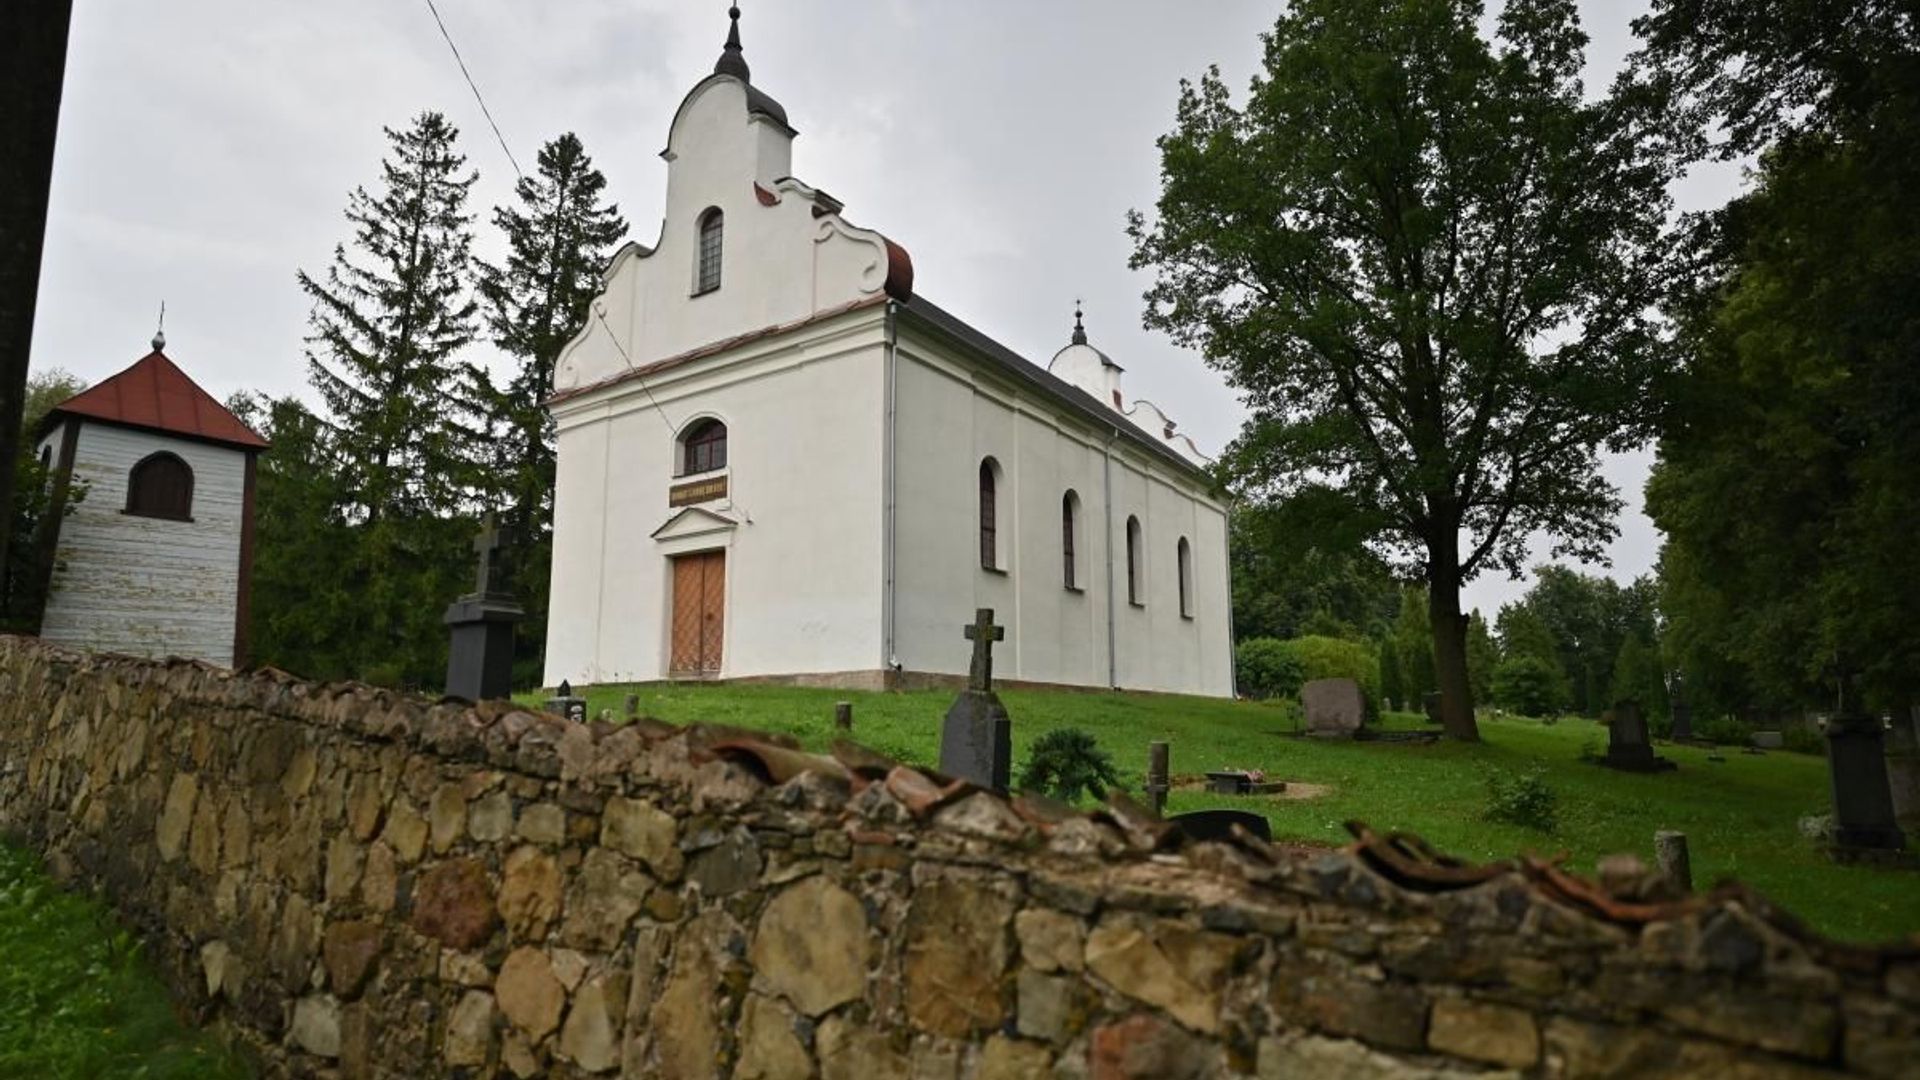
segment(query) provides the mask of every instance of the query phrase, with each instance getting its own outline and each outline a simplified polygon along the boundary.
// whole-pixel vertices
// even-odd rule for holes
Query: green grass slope
[[[249,1071],[210,1036],[183,1026],[174,1013],[162,984],[143,958],[136,937],[116,924],[108,908],[95,900],[63,891],[43,874],[34,855],[21,849],[0,843],[0,1077],[88,1080],[137,1077],[143,1080],[221,1080],[248,1076]]]
[[[1330,844],[1346,842],[1342,821],[1358,818],[1381,830],[1414,831],[1450,854],[1477,860],[1567,850],[1578,870],[1590,871],[1600,855],[1634,851],[1651,862],[1654,831],[1675,828],[1688,834],[1696,884],[1705,887],[1729,875],[1746,881],[1835,938],[1860,941],[1890,940],[1920,931],[1920,873],[1835,866],[1798,833],[1798,818],[1828,810],[1826,767],[1822,758],[1778,752],[1759,757],[1730,751],[1723,762],[1710,762],[1702,749],[1661,746],[1680,771],[1654,775],[1621,774],[1580,760],[1581,751],[1604,749],[1605,730],[1591,721],[1573,719],[1551,726],[1523,719],[1482,719],[1483,744],[1330,743],[1293,738],[1298,713],[1289,707],[1167,695],[1010,691],[1001,694],[1014,719],[1016,774],[1031,742],[1047,730],[1073,725],[1093,733],[1138,792],[1150,740],[1167,739],[1176,776],[1223,768],[1263,769],[1272,778],[1326,786],[1326,794],[1310,800],[1242,799],[1175,791],[1169,813],[1224,805],[1259,810],[1271,820],[1276,837]],[[940,717],[953,696],[946,692],[874,693],[772,687],[686,684],[639,686],[641,712],[675,723],[715,723],[788,733],[815,750],[831,745],[834,701],[854,702],[857,741],[915,764],[936,764]],[[1552,834],[1483,820],[1488,772],[1540,770],[1559,798],[1559,824]],[[621,711],[628,687],[606,686],[589,689],[590,715]],[[1393,715],[1387,727],[1422,727],[1417,716]]]

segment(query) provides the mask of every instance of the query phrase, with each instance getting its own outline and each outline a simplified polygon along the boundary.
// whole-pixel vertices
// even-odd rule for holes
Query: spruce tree
[[[353,227],[352,251],[339,244],[323,281],[300,270],[298,282],[313,301],[308,355],[310,378],[338,432],[337,448],[361,516],[371,524],[391,515],[444,513],[460,508],[477,434],[469,422],[476,404],[460,392],[474,381],[457,356],[475,338],[475,302],[468,293],[472,263],[467,196],[477,177],[456,149],[457,131],[439,112],[424,112],[405,131],[385,130],[391,146],[377,195],[357,186],[350,194],[345,215]]]
[[[551,513],[555,471],[552,421],[542,402],[550,391],[557,354],[585,326],[606,259],[627,228],[616,206],[601,201],[607,180],[594,166],[575,133],[568,132],[548,142],[539,153],[536,174],[521,178],[515,188],[518,205],[495,208],[493,220],[508,242],[508,256],[501,266],[482,264],[480,287],[487,327],[496,345],[514,361],[504,382],[484,381],[481,394],[495,435],[487,498],[501,505],[505,523],[520,538],[519,583],[528,618],[520,625],[521,659],[536,659],[544,639],[547,575],[551,554]]]

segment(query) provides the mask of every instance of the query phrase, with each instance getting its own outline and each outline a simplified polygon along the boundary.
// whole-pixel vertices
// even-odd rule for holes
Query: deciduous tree
[[[1674,173],[1661,95],[1642,84],[1589,96],[1581,81],[1584,43],[1571,0],[1510,0],[1485,39],[1475,0],[1297,0],[1267,36],[1263,73],[1237,103],[1216,70],[1181,91],[1176,129],[1161,139],[1163,189],[1153,221],[1133,215],[1134,265],[1156,271],[1145,321],[1201,351],[1244,395],[1254,414],[1230,458],[1241,489],[1266,498],[1317,485],[1339,492],[1381,550],[1426,583],[1444,727],[1453,738],[1476,739],[1460,587],[1484,570],[1518,570],[1532,532],[1552,533],[1559,553],[1599,558],[1621,502],[1597,472],[1597,451],[1638,444],[1652,422],[1665,331],[1651,313],[1665,278],[1667,182]]]

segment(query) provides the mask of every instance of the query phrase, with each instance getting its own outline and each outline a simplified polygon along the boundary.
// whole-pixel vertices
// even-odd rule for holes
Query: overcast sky
[[[1042,364],[1067,340],[1075,297],[1084,298],[1091,340],[1127,368],[1128,394],[1160,403],[1209,454],[1234,437],[1246,413],[1219,377],[1194,355],[1139,327],[1146,276],[1127,270],[1126,210],[1151,208],[1159,190],[1156,137],[1171,128],[1178,82],[1217,62],[1233,86],[1245,86],[1279,8],[1273,0],[1077,0],[934,3],[899,0],[745,0],[742,32],[754,83],[783,103],[797,129],[794,174],[844,200],[850,221],[880,229],[913,253],[916,290]],[[320,272],[348,231],[341,214],[349,188],[376,181],[385,125],[399,128],[425,108],[448,113],[481,180],[474,190],[480,254],[499,251],[487,210],[509,198],[513,175],[422,0],[167,0],[80,0],[75,4],[33,360],[97,381],[143,355],[164,298],[169,355],[218,398],[241,389],[304,393],[307,302],[294,281],[297,267]],[[528,169],[543,141],[570,129],[584,140],[639,241],[654,242],[664,197],[666,125],[685,92],[710,70],[727,28],[724,0],[435,0],[516,159]],[[1649,455],[1611,460],[1607,473],[1630,501],[1610,572],[1625,579],[1651,569],[1658,536],[1637,510]],[[1583,0],[1592,87],[1609,81],[1632,44],[1627,26],[1643,0]],[[1678,194],[1684,209],[1718,205],[1738,180],[1726,170],[1692,181]],[[1465,599],[1489,613],[1525,586],[1484,575]]]

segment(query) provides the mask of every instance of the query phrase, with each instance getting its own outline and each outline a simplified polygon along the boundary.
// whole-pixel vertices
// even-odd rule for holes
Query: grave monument
[[[1646,721],[1638,702],[1630,699],[1624,699],[1615,703],[1609,727],[1610,736],[1607,751],[1601,763],[1609,767],[1625,771],[1646,772],[1668,771],[1678,768],[1672,761],[1655,755],[1650,742]]]
[[[942,728],[939,771],[996,791],[1006,791],[1010,781],[1011,759],[1011,720],[992,688],[991,644],[1005,639],[1005,628],[994,624],[993,609],[977,609],[975,621],[964,628],[964,636],[974,643],[968,686],[947,711]]]
[[[1885,734],[1881,719],[1862,708],[1851,677],[1842,675],[1839,707],[1826,726],[1831,790],[1834,813],[1828,839],[1830,853],[1838,861],[1874,860],[1897,856],[1905,847],[1905,835],[1897,823],[1887,765]]]
[[[475,701],[510,697],[511,691],[515,628],[525,612],[510,591],[502,557],[510,541],[489,515],[473,545],[478,558],[475,591],[456,600],[447,608],[443,620],[452,633],[445,692],[449,695]]]
[[[1329,678],[1309,681],[1301,688],[1301,698],[1308,735],[1325,738],[1355,738],[1365,725],[1366,705],[1364,693],[1356,681],[1348,678]]]

